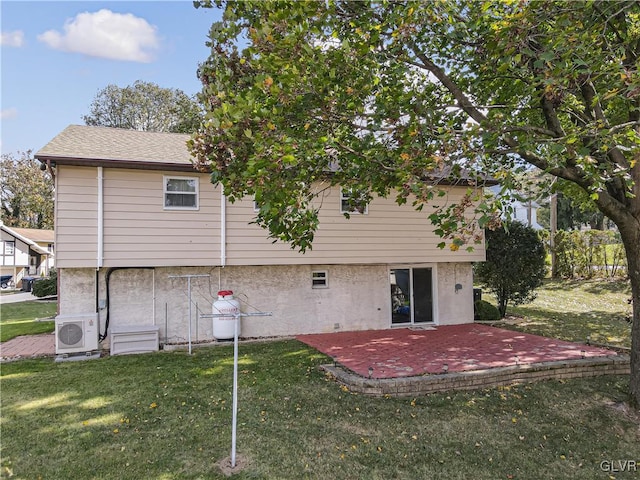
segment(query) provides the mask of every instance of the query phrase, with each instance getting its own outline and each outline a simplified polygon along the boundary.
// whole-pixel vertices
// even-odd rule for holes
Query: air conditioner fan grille
[[[69,347],[77,347],[83,345],[83,338],[84,334],[82,322],[72,322],[68,323],[65,323],[59,326],[58,331],[58,341],[60,346]]]

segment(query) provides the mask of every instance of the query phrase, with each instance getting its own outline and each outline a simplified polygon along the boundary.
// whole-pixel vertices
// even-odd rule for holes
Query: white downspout
[[[99,269],[103,266],[104,246],[104,209],[103,186],[103,167],[99,166],[97,169],[98,193],[97,220],[97,268]]]
[[[226,267],[226,197],[224,194],[224,187],[220,184],[221,192],[221,215],[220,222],[221,226],[220,231],[220,243],[221,267]]]
[[[155,267],[152,271],[152,312],[153,324],[155,327],[156,323],[156,286],[155,271]]]

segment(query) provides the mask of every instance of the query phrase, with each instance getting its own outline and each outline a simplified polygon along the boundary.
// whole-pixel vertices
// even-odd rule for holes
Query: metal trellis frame
[[[188,281],[188,291],[189,313],[188,338],[188,352],[190,356],[192,352],[192,304],[191,281],[194,278],[210,278],[210,274],[189,274],[185,275],[171,275],[167,277],[171,279],[180,278],[186,278]]]

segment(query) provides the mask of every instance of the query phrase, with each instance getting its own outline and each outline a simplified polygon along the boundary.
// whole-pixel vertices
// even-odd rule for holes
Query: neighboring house
[[[33,275],[44,276],[48,275],[51,270],[55,268],[55,235],[54,230],[23,228],[12,227],[13,231],[37,244],[42,249],[46,250],[47,254],[36,254],[30,261],[29,270],[28,274]]]
[[[541,230],[543,227],[537,222],[537,212],[539,205],[535,201],[531,201],[526,202],[514,201],[512,205],[514,212],[513,219],[532,227],[536,230]]]
[[[512,209],[511,220],[516,220],[537,230],[540,230],[544,228],[537,222],[537,212],[540,207],[539,203],[530,197],[527,201],[526,196],[523,192],[511,192],[518,194],[516,195],[523,200],[510,200],[507,205]],[[488,189],[495,195],[498,195],[501,189],[497,184]]]
[[[11,275],[16,286],[20,288],[23,277],[34,276],[47,276],[54,265],[54,231],[11,227],[7,226],[0,222],[0,228],[2,244],[0,255],[0,275]]]
[[[211,185],[208,174],[194,171],[186,145],[187,135],[114,129],[101,127],[69,126],[34,156],[54,172],[56,186],[55,233],[60,315],[81,315],[99,311],[100,329],[137,325],[157,325],[160,329],[160,338],[171,343],[185,341],[190,333],[194,340],[212,339],[212,320],[199,318],[196,311],[209,313],[218,290],[233,290],[244,312],[272,312],[274,316],[242,318],[242,337],[262,337],[345,330],[386,329],[395,326],[445,325],[473,322],[473,291],[472,262],[485,260],[484,244],[470,252],[436,248],[441,239],[435,235],[427,213],[397,205],[392,198],[375,198],[363,214],[353,214],[349,220],[341,213],[343,193],[337,186],[323,192],[320,224],[311,250],[303,254],[268,238],[266,231],[251,223],[256,213],[251,197],[229,204],[219,186]],[[470,187],[450,185],[448,196],[437,200],[441,204],[459,199]],[[192,308],[187,299],[191,283]]]

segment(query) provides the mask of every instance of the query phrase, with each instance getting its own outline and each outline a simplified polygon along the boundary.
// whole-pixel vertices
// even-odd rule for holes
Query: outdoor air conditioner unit
[[[55,334],[56,346],[55,350],[56,354],[62,354],[84,352],[90,352],[98,349],[99,322],[97,313],[87,313],[89,314],[71,315],[60,315],[55,318]]]

